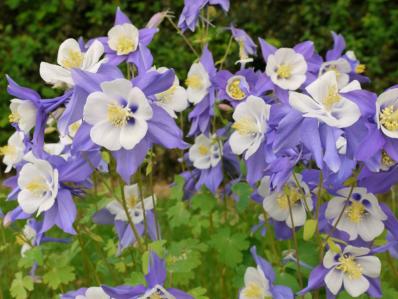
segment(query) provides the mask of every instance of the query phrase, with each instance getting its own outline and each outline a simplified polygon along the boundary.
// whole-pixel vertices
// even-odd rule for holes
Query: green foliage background
[[[367,65],[367,73],[372,80],[371,89],[378,92],[397,82],[398,40],[398,2],[393,0],[365,0],[361,1],[343,0],[334,1],[322,0],[252,0],[248,1],[231,0],[231,12],[226,16],[221,13],[216,19],[216,26],[227,26],[232,20],[238,26],[247,30],[254,38],[263,37],[277,45],[291,46],[300,41],[310,39],[314,41],[318,50],[323,52],[331,45],[330,30],[342,33],[345,37],[349,48],[355,50],[358,58]],[[10,132],[7,119],[9,98],[6,92],[5,74],[12,76],[17,82],[39,90],[43,97],[54,96],[54,91],[44,85],[38,73],[40,61],[55,62],[58,46],[65,38],[82,36],[86,39],[106,34],[113,22],[115,8],[119,5],[131,18],[138,27],[144,26],[151,16],[156,12],[169,8],[178,16],[182,8],[183,0],[151,0],[129,1],[81,0],[0,0],[0,125],[1,129],[0,142],[4,143]],[[181,39],[170,25],[165,21],[151,46],[157,65],[163,65],[175,68],[182,76],[194,58]],[[215,52],[217,59],[221,58],[228,39],[226,31],[218,30],[210,47]],[[233,60],[237,57],[232,57],[228,67],[233,67]],[[261,68],[261,60],[255,62]]]

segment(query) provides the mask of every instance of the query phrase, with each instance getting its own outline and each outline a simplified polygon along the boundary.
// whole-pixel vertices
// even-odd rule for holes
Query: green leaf
[[[190,214],[186,207],[184,202],[182,201],[178,201],[175,205],[170,207],[167,212],[168,217],[170,221],[169,223],[172,228],[178,227],[180,226],[188,223],[190,218]]]
[[[191,207],[194,209],[199,209],[206,214],[209,214],[217,205],[217,199],[208,191],[206,190],[202,192],[195,194],[191,199]]]
[[[310,240],[313,236],[316,230],[317,226],[317,220],[313,219],[307,219],[304,225],[303,238],[303,239],[307,241]]]
[[[185,181],[183,177],[181,176],[175,176],[174,179],[174,185],[171,190],[171,198],[177,200],[177,201],[181,201],[183,197],[184,193],[184,185]]]
[[[24,256],[20,259],[18,263],[18,267],[28,269],[26,268],[31,268],[36,262],[39,266],[43,265],[43,256],[42,251],[40,247],[34,247],[25,252]]]
[[[198,288],[191,289],[188,293],[192,295],[195,299],[209,299],[209,297],[205,296],[207,291],[206,289],[201,287],[196,287]]]
[[[276,273],[276,276],[275,285],[284,285],[290,287],[294,292],[298,292],[300,289],[300,287],[295,276],[292,275],[286,272],[282,272],[280,273]]]
[[[239,199],[238,203],[236,205],[237,210],[240,214],[241,213],[248,207],[250,199],[250,197],[253,191],[249,184],[241,182],[238,183],[233,185],[231,189],[234,193],[238,195]]]
[[[33,289],[33,281],[31,277],[27,276],[23,277],[21,272],[17,272],[19,273],[16,273],[14,279],[11,284],[10,292],[12,297],[18,299],[25,299],[29,296],[27,291],[32,291]]]
[[[231,268],[233,268],[242,262],[243,256],[242,251],[246,250],[250,245],[246,238],[246,234],[241,233],[237,233],[233,234],[228,226],[221,229],[218,233],[212,236],[209,243],[219,254],[218,259],[225,265]]]
[[[74,268],[70,264],[69,260],[69,256],[65,255],[65,256],[53,254],[49,258],[47,262],[47,266],[48,271],[43,275],[43,282],[48,285],[52,289],[57,289],[60,285],[69,283],[75,279]]]

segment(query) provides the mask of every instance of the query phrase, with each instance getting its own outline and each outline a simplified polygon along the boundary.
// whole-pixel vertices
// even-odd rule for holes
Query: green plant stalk
[[[193,53],[198,57],[199,57],[199,55],[198,53],[195,49],[191,43],[184,34],[177,26],[170,16],[166,16],[166,18],[177,32],[183,39],[184,41]]]
[[[141,172],[141,168],[139,168],[137,172],[137,178],[139,189],[140,196],[140,200],[142,207],[143,217],[144,225],[144,239],[147,249],[148,247],[148,241],[146,237],[145,236],[148,236],[148,225],[147,220],[145,207],[144,203],[143,188],[143,184]]]

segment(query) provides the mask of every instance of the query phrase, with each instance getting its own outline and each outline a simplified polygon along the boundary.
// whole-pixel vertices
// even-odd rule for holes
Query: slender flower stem
[[[301,194],[302,192],[303,198],[305,209],[308,215],[312,218],[312,215],[310,210],[306,199],[306,195],[296,175],[294,171],[293,170],[292,175],[293,177],[297,186],[299,187],[300,191]]]
[[[148,226],[145,207],[144,201],[143,190],[143,183],[141,173],[141,169],[138,169],[137,174],[137,178],[139,189],[141,206],[142,206],[143,219],[144,223],[144,236],[147,235],[148,235]],[[147,247],[148,247],[148,243],[147,238],[144,237],[145,242]]]
[[[222,70],[224,65],[224,63],[226,60],[228,56],[232,45],[233,37],[234,36],[231,36],[228,43],[224,56],[217,62],[220,63],[219,70]]]
[[[156,232],[156,236],[159,241],[160,238],[159,225],[158,220],[158,216],[156,206],[156,202],[154,196],[153,174],[153,170],[154,162],[153,158],[154,156],[154,151],[152,147],[152,149],[150,158],[151,168],[152,168],[151,171],[149,179],[149,182],[152,200],[154,217],[155,218]]]
[[[166,18],[177,32],[183,39],[192,52],[198,57],[200,57],[199,56],[198,52],[195,49],[191,43],[184,34],[178,27],[175,23],[170,16],[166,16]]]

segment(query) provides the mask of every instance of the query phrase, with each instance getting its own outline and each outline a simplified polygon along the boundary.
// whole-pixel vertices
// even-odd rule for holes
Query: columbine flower
[[[36,123],[37,113],[37,108],[33,102],[29,100],[13,99],[12,98],[10,106],[11,114],[9,115],[9,119],[10,123],[14,123],[18,125],[19,129],[21,129],[24,133],[28,134],[30,130],[34,127]]]
[[[319,71],[319,76],[321,76],[326,73],[326,72],[331,71],[335,72],[336,76],[338,89],[340,89],[344,87],[349,83],[350,79],[349,74],[351,71],[351,66],[347,60],[343,58],[339,58],[339,59],[331,61],[327,61],[323,63],[322,64]]]
[[[208,94],[208,90],[211,85],[208,73],[204,66],[201,62],[193,64],[190,69],[187,76],[185,83],[187,86],[187,90],[188,100],[195,105],[202,101],[204,97]]]
[[[349,240],[355,240],[359,236],[365,241],[371,241],[381,234],[384,230],[384,225],[383,221],[387,220],[387,216],[380,207],[377,198],[372,194],[367,192],[365,188],[356,187],[348,201],[347,199],[351,188],[346,188],[342,189],[337,192],[338,196],[334,197],[329,201],[325,213],[325,217],[331,222],[331,226],[337,224],[336,228],[349,234]],[[339,216],[342,212],[344,208],[344,211],[340,219]]]
[[[83,288],[76,291],[72,291],[65,294],[61,295],[61,299],[112,299],[111,297],[107,295],[101,287],[90,287],[88,288]]]
[[[263,99],[255,96],[249,96],[247,100],[237,106],[233,114],[234,123],[231,127],[235,130],[230,137],[229,142],[234,153],[239,155],[246,151],[245,158],[246,160],[257,151],[264,139],[268,127],[267,122],[269,117],[270,105],[266,104]]]
[[[156,104],[163,108],[171,117],[176,118],[177,116],[175,112],[181,112],[185,110],[188,106],[188,100],[187,102],[188,97],[187,92],[180,84],[177,75],[175,75],[174,81],[171,87],[165,91],[162,92],[155,95],[156,100]],[[165,73],[168,69],[164,67],[159,67],[156,71],[160,73]]]
[[[115,51],[117,55],[126,55],[137,50],[139,39],[139,32],[137,28],[132,24],[128,23],[123,23],[125,24],[116,25],[108,31],[108,44],[111,49]]]
[[[288,227],[296,227],[304,225],[307,216],[306,209],[307,207],[311,212],[313,209],[313,204],[309,187],[302,179],[301,174],[296,174],[299,185],[297,183],[291,176],[288,181],[287,181],[283,190],[274,192],[270,191],[270,177],[264,177],[261,181],[258,192],[263,198],[263,209],[269,214],[271,218],[277,221],[285,222]],[[290,210],[291,208],[292,218],[290,215]]]
[[[239,299],[251,299],[276,298],[293,299],[294,297],[293,293],[291,289],[285,286],[277,285],[273,285],[275,278],[275,274],[273,270],[271,265],[265,260],[257,255],[255,246],[250,249],[257,266],[256,268],[252,267],[248,267],[245,272],[244,279],[245,286],[240,290]]]
[[[109,150],[114,151],[120,150],[121,148],[129,150],[133,149],[144,137],[147,133],[148,127],[147,121],[152,118],[152,109],[144,93],[137,87],[133,87],[132,83],[125,79],[118,79],[101,83],[101,90],[90,94],[87,99],[83,114],[83,120],[93,126],[90,131],[90,136],[94,143],[103,146]]]
[[[329,71],[305,88],[310,96],[300,93],[291,91],[289,95],[289,102],[292,107],[301,112],[302,112],[304,117],[308,117],[315,118],[322,122],[323,122],[332,127],[343,128],[351,126],[360,118],[361,114],[358,105],[344,97],[344,92],[347,92],[360,89],[359,83],[355,80],[341,90],[338,89],[338,86],[335,72]]]
[[[124,185],[124,194],[130,216],[134,224],[137,224],[142,222],[144,218],[140,192],[137,183],[132,185]],[[115,216],[115,220],[118,220],[127,222],[128,218],[124,209],[122,205],[119,201],[113,200],[105,207],[111,214]],[[148,211],[153,209],[153,200],[156,200],[156,198],[153,194],[154,198],[150,196],[143,199],[144,205],[144,210]]]
[[[29,251],[35,244],[35,241],[37,234],[36,230],[28,223],[23,227],[22,234],[21,236],[17,236],[17,242],[21,244],[22,245],[20,253],[23,258],[28,250]]]
[[[95,40],[85,52],[81,48],[78,42],[74,39],[71,38],[64,41],[59,47],[57,61],[58,65],[41,62],[40,67],[40,75],[44,81],[57,87],[61,87],[65,85],[69,88],[75,84],[72,78],[71,69],[78,68],[90,72],[96,73],[104,61],[100,59],[104,52],[103,46],[100,41]]]
[[[356,247],[348,245],[342,252],[338,253],[328,250],[325,255],[323,261],[323,265],[328,271],[324,279],[327,288],[332,294],[337,295],[343,286],[346,291],[353,297],[357,297],[366,292],[370,286],[369,278],[377,278],[380,276],[381,266],[380,260],[375,256],[369,256],[370,249],[363,247]]]
[[[235,40],[239,45],[239,57],[240,59],[235,63],[240,63],[244,65],[249,62],[253,61],[254,60],[248,56],[251,55],[255,55],[257,46],[256,45],[249,35],[242,29],[237,28],[232,25],[231,24],[230,28],[232,35]]]
[[[49,162],[44,160],[38,159],[32,156],[24,158],[28,161],[22,168],[18,177],[18,185],[21,190],[18,195],[18,202],[24,212],[28,214],[31,214],[37,211],[38,216],[42,212],[50,209],[54,205],[58,192],[59,183],[58,180],[58,170],[53,168]]]
[[[287,48],[280,48],[272,54],[268,56],[266,63],[266,74],[271,78],[272,82],[278,86],[283,89],[292,90],[296,90],[306,81],[307,64],[305,59],[303,55],[297,52],[293,49]]]
[[[17,131],[8,139],[7,145],[0,147],[0,155],[3,155],[3,163],[7,165],[7,167],[5,171],[6,173],[10,171],[17,164],[22,160],[25,151],[25,147],[24,140],[25,137],[23,132]]]
[[[217,166],[217,164],[221,161],[222,153],[222,148],[218,140],[213,136],[210,138],[202,134],[195,138],[195,142],[189,150],[189,158],[193,163],[194,167],[202,170]]]
[[[376,121],[379,128],[385,135],[391,138],[398,138],[398,88],[391,88],[382,93],[377,99],[376,104]]]

